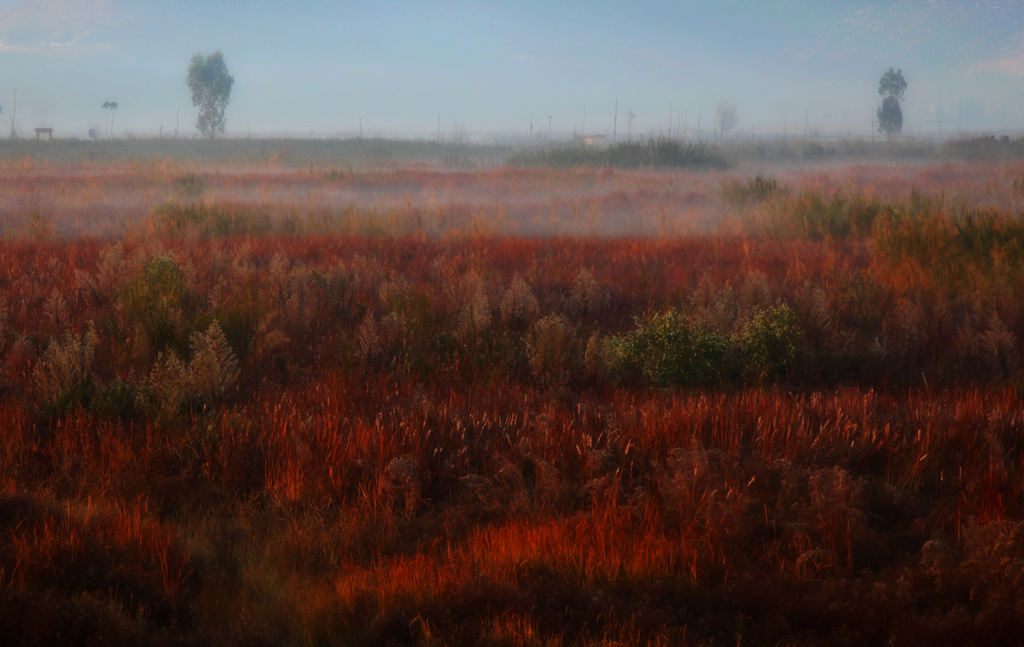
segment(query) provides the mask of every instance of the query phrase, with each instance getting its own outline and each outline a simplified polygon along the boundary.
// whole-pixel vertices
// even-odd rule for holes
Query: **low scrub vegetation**
[[[523,150],[509,157],[507,163],[513,166],[562,168],[581,167],[600,167],[625,169],[666,168],[721,169],[729,167],[731,163],[713,146],[705,142],[681,142],[676,140],[650,138],[652,139],[624,142],[605,147],[582,144]]]
[[[310,185],[418,196],[432,184],[446,197],[488,184],[504,199],[523,190],[543,192],[556,225],[589,186],[592,213],[623,219],[679,201],[716,217],[714,227],[655,237],[643,221],[621,236],[523,236],[437,223],[464,208],[465,201],[351,206],[351,214],[403,213],[364,232],[330,205],[262,202],[241,195],[271,176],[186,175],[177,165],[118,177],[169,191],[115,235],[69,235],[58,209],[49,231],[10,226],[0,244],[0,616],[6,644],[248,645],[977,644],[1015,644],[1024,629],[1020,569],[1024,532],[1024,274],[1016,183],[1024,174],[1012,165],[911,168],[916,183],[892,180],[893,169],[851,168],[839,183],[791,172],[751,177],[613,170],[302,171]],[[439,220],[419,228],[409,223],[432,212]],[[968,180],[949,189],[949,173]]]

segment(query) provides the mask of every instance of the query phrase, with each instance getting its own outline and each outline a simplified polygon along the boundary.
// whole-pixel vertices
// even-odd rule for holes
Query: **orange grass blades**
[[[0,557],[0,623],[12,644],[53,645],[95,640],[104,644],[596,645],[1012,643],[1024,630],[1024,588],[1019,573],[1024,547],[1024,274],[1019,215],[1024,181],[1020,163],[863,163],[815,168],[743,164],[727,171],[444,167],[425,162],[342,166],[253,158],[0,161]]]

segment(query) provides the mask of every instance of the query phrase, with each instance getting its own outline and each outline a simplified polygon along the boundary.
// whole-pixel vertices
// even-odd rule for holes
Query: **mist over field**
[[[736,138],[793,135],[871,137],[878,99],[878,78],[891,67],[902,69],[908,80],[904,135],[937,137],[980,132],[1017,133],[1024,117],[1024,11],[1018,3],[938,0],[926,3],[699,2],[488,2],[232,2],[84,0],[7,1],[0,5],[0,129],[31,138],[34,128],[53,127],[55,137],[87,138],[90,130],[115,137],[195,137],[195,114],[184,79],[191,55],[221,50],[236,83],[227,112],[226,136],[352,137],[373,136],[453,140],[536,142],[591,134],[616,139],[654,136],[713,137],[718,104],[734,105],[736,118],[719,134]],[[102,109],[105,102],[117,102],[116,111]]]

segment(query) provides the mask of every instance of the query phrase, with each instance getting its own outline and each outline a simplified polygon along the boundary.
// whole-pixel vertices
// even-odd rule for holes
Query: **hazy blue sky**
[[[85,136],[89,127],[104,127],[103,102],[116,100],[115,135],[173,134],[180,109],[180,136],[195,135],[195,114],[184,78],[191,54],[221,50],[236,82],[227,114],[228,134],[347,136],[362,130],[365,135],[433,137],[440,121],[444,134],[528,136],[531,117],[535,136],[546,136],[549,120],[556,136],[582,131],[611,134],[617,98],[619,135],[626,133],[629,110],[635,114],[634,135],[667,131],[670,111],[692,133],[697,123],[710,130],[718,102],[735,103],[742,134],[803,133],[805,118],[811,131],[868,136],[878,102],[877,81],[890,66],[901,68],[909,84],[904,110],[906,133],[966,130],[1024,133],[1024,2],[1017,0],[964,2],[948,0],[879,3],[802,1],[571,1],[293,2],[205,0],[42,0],[31,2],[0,0],[0,118],[10,119],[17,88],[17,124],[24,135],[41,126],[55,127],[57,136]]]

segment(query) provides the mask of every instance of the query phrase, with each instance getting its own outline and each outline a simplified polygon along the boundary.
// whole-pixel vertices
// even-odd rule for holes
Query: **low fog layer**
[[[955,195],[968,206],[1016,212],[1024,206],[1024,196],[1012,182],[993,188],[987,165],[938,164],[872,164],[761,168],[748,165],[725,171],[663,171],[622,172],[605,169],[510,169],[450,170],[420,165],[351,171],[313,168],[198,166],[168,162],[111,162],[97,167],[41,163],[10,165],[0,175],[0,232],[6,235],[109,236],[166,234],[201,235],[236,233],[318,233],[443,237],[485,234],[524,236],[631,236],[660,238],[694,234],[734,233],[753,226],[771,206],[735,199],[737,186],[764,178],[780,188],[779,195],[797,200],[804,192],[826,196],[862,196],[865,200],[898,201],[906,199],[912,189],[925,197]]]

